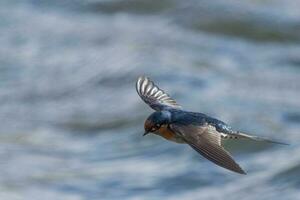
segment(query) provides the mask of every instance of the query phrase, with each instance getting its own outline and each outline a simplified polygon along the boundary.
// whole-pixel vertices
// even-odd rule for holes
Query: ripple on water
[[[296,165],[290,166],[286,169],[276,174],[270,179],[270,183],[273,184],[277,185],[281,185],[287,188],[291,186],[292,186],[299,189],[300,187],[300,178],[299,180],[300,174],[300,163],[297,163]]]
[[[284,114],[284,118],[287,122],[299,124],[300,122],[300,113],[292,112],[294,113],[286,113]]]
[[[154,0],[150,1],[146,0],[129,0],[127,1],[120,0],[116,1],[106,1],[92,2],[86,7],[90,10],[96,12],[109,13],[109,14],[122,12],[140,14],[154,14],[165,11],[166,10],[173,9],[171,8],[175,5],[174,1],[168,0]]]

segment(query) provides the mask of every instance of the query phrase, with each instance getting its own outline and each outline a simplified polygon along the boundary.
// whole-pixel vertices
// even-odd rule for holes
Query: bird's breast
[[[163,137],[168,140],[179,143],[185,143],[179,138],[178,138],[174,132],[167,127],[169,126],[164,125],[163,127],[162,125],[158,131],[159,135]]]

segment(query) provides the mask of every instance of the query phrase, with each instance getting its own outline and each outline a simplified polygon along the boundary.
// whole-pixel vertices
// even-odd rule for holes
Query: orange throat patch
[[[174,133],[166,126],[161,126],[159,130],[158,131],[159,135],[163,137],[168,140],[172,140],[174,137]]]

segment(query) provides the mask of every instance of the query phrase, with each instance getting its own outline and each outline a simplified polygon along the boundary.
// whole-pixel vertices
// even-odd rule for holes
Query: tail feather
[[[289,144],[282,142],[276,141],[261,137],[249,135],[241,132],[237,132],[233,133],[227,134],[229,136],[224,138],[228,138],[232,139],[230,138],[239,139],[244,138],[257,141],[264,142],[272,143],[276,144],[285,145],[289,145]]]

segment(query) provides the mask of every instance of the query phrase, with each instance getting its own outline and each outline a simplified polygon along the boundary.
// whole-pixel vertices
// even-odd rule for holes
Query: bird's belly
[[[184,143],[184,141],[176,136],[177,135],[166,126],[161,126],[161,127],[158,131],[158,135],[162,136],[163,137],[168,140],[179,143]]]

